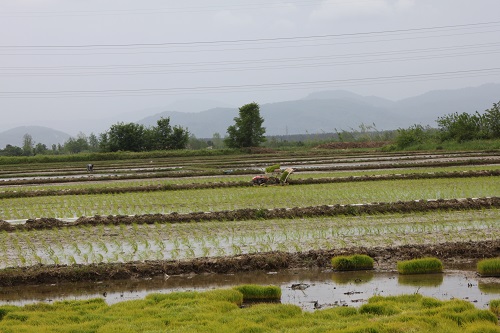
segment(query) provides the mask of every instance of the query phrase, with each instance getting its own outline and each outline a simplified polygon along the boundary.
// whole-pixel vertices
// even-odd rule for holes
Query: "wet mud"
[[[366,214],[407,213],[443,210],[464,210],[496,208],[500,207],[500,197],[488,197],[484,198],[476,198],[405,201],[383,203],[339,205],[329,205],[287,208],[263,209],[243,209],[228,211],[206,212],[195,212],[183,214],[175,213],[166,214],[124,215],[118,215],[83,217],[78,218],[75,222],[66,222],[53,218],[46,218],[28,219],[24,224],[12,224],[0,220],[0,231],[12,232],[18,230],[37,230],[88,225],[100,225],[174,223],[209,221],[236,221],[256,219],[288,219],[304,217],[337,216],[341,215],[350,216],[356,216]]]
[[[149,278],[162,276],[211,273],[228,274],[243,272],[262,271],[273,271],[287,269],[310,268],[330,268],[330,261],[332,257],[337,255],[362,254],[368,255],[375,259],[375,271],[394,271],[397,261],[429,256],[437,257],[442,260],[444,264],[456,267],[461,265],[472,266],[480,259],[500,256],[500,240],[479,242],[462,242],[422,245],[407,245],[395,247],[375,247],[369,248],[357,247],[329,250],[314,250],[296,253],[275,252],[248,254],[234,256],[201,258],[186,260],[150,261],[119,263],[106,263],[83,265],[41,265],[18,268],[7,268],[0,271],[0,286],[9,286],[88,281],[107,281],[111,280]]]

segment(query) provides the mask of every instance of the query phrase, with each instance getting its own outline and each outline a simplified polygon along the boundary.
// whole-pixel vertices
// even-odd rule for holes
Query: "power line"
[[[170,7],[148,8],[97,10],[87,10],[47,11],[14,11],[0,16],[1,17],[17,17],[26,15],[43,16],[49,16],[72,15],[80,16],[95,15],[106,15],[129,14],[152,14],[175,13],[189,13],[213,11],[228,10],[234,9],[237,10],[260,9],[273,8],[282,8],[290,5],[301,6],[314,6],[323,2],[320,0],[313,1],[287,1],[287,3],[262,3],[238,4],[203,6]],[[344,1],[340,1],[330,2],[330,4],[339,4],[353,2],[367,2],[371,0],[348,0]]]
[[[328,46],[332,46],[331,42],[326,43],[302,44],[280,45],[270,45],[255,47],[246,47],[215,49],[174,49],[170,48],[165,51],[159,51],[155,49],[154,51],[148,50],[116,52],[93,52],[79,53],[3,53],[0,47],[0,56],[66,56],[82,56],[105,55],[124,55],[147,54],[162,54],[185,53],[227,52],[258,50],[265,50],[293,48],[302,48]],[[499,32],[500,30],[490,30],[488,31],[466,32],[459,32],[451,34],[445,34],[429,36],[417,36],[386,39],[367,40],[357,41],[340,42],[336,41],[334,45],[348,45],[374,43],[378,43],[398,41],[405,41],[421,39],[456,36],[462,36],[476,34],[480,34],[484,36],[487,33]],[[66,50],[72,52],[76,50]],[[308,43],[312,41],[304,41]],[[22,52],[25,50],[19,50]]]
[[[472,49],[472,52],[476,52],[480,49],[485,48],[495,48],[500,45],[500,41],[496,43],[486,43],[446,46],[427,48],[406,49],[393,51],[354,53],[342,54],[335,54],[312,56],[290,57],[250,59],[234,60],[191,62],[161,63],[130,64],[118,65],[76,65],[54,66],[18,66],[0,67],[0,70],[16,71],[33,70],[83,70],[92,69],[96,70],[103,69],[151,68],[166,67],[197,66],[236,65],[258,63],[279,63],[295,61],[303,61],[329,59],[349,58],[347,59],[368,57],[370,58],[383,56],[402,55],[416,53],[443,52]],[[491,50],[493,53],[497,50]]]
[[[79,72],[60,73],[46,72],[31,73],[27,72],[16,73],[14,72],[0,72],[1,76],[30,77],[56,77],[89,76],[114,76],[139,75],[194,74],[215,72],[219,73],[224,72],[256,71],[269,70],[298,69],[323,67],[374,64],[391,62],[412,61],[458,57],[498,54],[500,50],[485,52],[474,51],[467,53],[457,53],[438,55],[416,56],[411,56],[394,58],[374,59],[362,59],[347,61],[314,62],[302,64],[283,64],[283,62],[278,64],[255,65],[251,67],[232,67],[224,66],[223,62],[218,65],[223,67],[220,67],[176,69],[169,68],[165,69],[158,68],[153,70],[145,68],[139,69],[135,71]]]
[[[63,45],[0,45],[0,49],[77,49],[100,48],[118,48],[141,47],[176,46],[185,46],[229,44],[248,43],[274,42],[287,41],[294,41],[331,38],[352,37],[380,35],[390,34],[424,32],[447,29],[468,28],[482,27],[500,24],[500,21],[494,21],[490,22],[485,22],[465,24],[440,26],[403,29],[387,30],[337,34],[314,35],[304,36],[282,37],[268,38],[246,39],[224,40],[203,41],[181,42],[138,43],[110,44],[97,44]]]
[[[69,90],[47,91],[0,91],[0,98],[32,98],[77,97],[100,97],[123,96],[138,96],[163,95],[185,93],[197,93],[220,92],[260,89],[272,90],[293,89],[299,87],[338,84],[354,84],[379,83],[412,80],[426,80],[441,79],[461,77],[490,75],[500,73],[500,67],[493,68],[476,69],[457,71],[427,73],[387,76],[329,80],[307,81],[255,84],[186,87],[166,88],[117,89],[87,90]]]
[[[194,13],[210,12],[224,10],[234,10],[238,11],[270,9],[277,8],[287,8],[291,6],[302,7],[308,7],[320,4],[323,6],[333,6],[352,2],[363,3],[368,2],[373,0],[343,0],[325,2],[321,0],[301,1],[291,1],[289,0],[285,3],[272,3],[268,2],[262,3],[238,4],[231,3],[222,5],[202,6],[170,7],[148,8],[124,9],[82,10],[52,11],[14,11],[1,14],[0,17],[41,17],[66,16],[83,16],[138,15],[163,14]]]

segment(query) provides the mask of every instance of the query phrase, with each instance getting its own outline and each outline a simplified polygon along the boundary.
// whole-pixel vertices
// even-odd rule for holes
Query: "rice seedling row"
[[[389,246],[451,242],[467,240],[476,241],[495,239],[500,237],[499,210],[494,209],[482,211],[444,212],[410,215],[398,215],[363,217],[308,218],[293,220],[257,220],[241,222],[212,222],[171,224],[99,226],[90,226],[39,231],[18,231],[10,233],[0,232],[0,268],[11,267],[31,266],[39,264],[60,264],[121,263],[133,261],[190,259],[200,257],[216,257],[273,251],[292,252],[301,252],[311,250],[326,250],[358,246],[362,247]]]
[[[403,180],[355,183],[323,184],[293,186],[293,191],[291,186],[259,187],[217,189],[185,190],[170,192],[126,193],[122,194],[51,197],[0,199],[0,219],[8,220],[44,217],[57,217],[62,218],[101,215],[129,215],[155,213],[185,213],[197,211],[217,211],[250,208],[265,209],[279,207],[299,207],[329,204],[338,204],[407,201],[428,198],[459,198],[496,196],[500,189],[500,177],[490,177],[486,178]]]
[[[71,183],[57,184],[45,184],[19,187],[17,186],[0,186],[0,191],[5,192],[9,192],[54,190],[57,191],[75,189],[93,189],[122,188],[142,186],[145,187],[162,185],[181,184],[231,182],[238,182],[249,181],[249,175],[243,175],[237,176],[229,175],[222,176],[189,177],[165,179],[143,180],[143,179],[108,182],[99,182],[83,183],[76,181]],[[394,170],[389,169],[387,170],[342,171],[330,172],[314,172],[297,170],[293,175],[293,179],[348,177],[395,174]],[[397,170],[397,174],[434,173],[446,172],[450,173],[454,172],[473,171],[491,171],[500,170],[500,165],[478,166],[468,165],[466,166],[434,168],[415,168],[401,169]]]

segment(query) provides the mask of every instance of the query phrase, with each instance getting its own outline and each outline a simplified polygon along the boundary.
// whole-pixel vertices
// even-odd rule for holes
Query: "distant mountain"
[[[500,101],[500,84],[486,84],[478,87],[474,87],[452,90],[443,90],[431,91],[418,96],[407,98],[394,103],[393,110],[400,113],[413,123],[428,124],[435,127],[435,120],[440,116],[456,112],[461,113],[465,112],[470,113],[477,111],[481,113],[487,109],[489,109],[496,103]]]
[[[50,128],[39,126],[21,126],[0,133],[0,149],[3,149],[8,144],[15,146],[22,147],[23,143],[23,138],[25,134],[31,135],[35,144],[40,143],[45,144],[49,149],[54,144],[62,144],[70,138],[69,134],[56,130]]]
[[[414,124],[437,126],[435,121],[441,116],[456,112],[467,112],[484,111],[500,100],[500,84],[487,84],[482,86],[455,90],[432,91],[421,95],[397,101],[392,101],[374,96],[364,96],[342,90],[316,92],[298,100],[264,104],[260,104],[266,135],[311,134],[354,129],[358,130],[361,124],[370,125],[375,124],[376,130],[388,130],[400,128],[406,128]],[[137,122],[146,125],[156,125],[156,119],[170,117],[172,125],[178,125],[185,127],[198,138],[209,138],[217,132],[224,136],[228,126],[234,124],[233,118],[238,116],[238,108],[215,108],[195,113],[186,113],[165,111],[143,119]]]
[[[486,84],[482,86],[452,90],[431,91],[414,97],[393,101],[375,96],[365,96],[341,90],[314,92],[301,99],[272,103],[260,104],[266,135],[274,136],[300,134],[318,134],[346,130],[358,130],[361,124],[370,125],[375,124],[376,130],[390,130],[409,127],[414,124],[429,125],[435,128],[438,117],[456,112],[474,113],[476,111],[482,112],[500,101],[500,84]],[[110,125],[119,122],[134,122],[148,126],[154,126],[161,117],[170,117],[171,125],[178,125],[186,128],[198,138],[211,138],[215,132],[225,137],[228,126],[234,124],[234,117],[238,116],[238,107],[228,107],[223,103],[210,100],[184,100],[162,107],[149,108],[138,112],[130,112],[114,119],[102,120],[92,120],[94,133],[98,134],[108,129]],[[29,133],[37,143],[41,142],[49,146],[55,143],[63,143],[69,138],[69,134],[43,127],[32,126],[15,128],[0,134],[0,150],[7,144],[21,146],[23,134]],[[150,114],[147,118],[135,119],[137,114]]]
[[[348,100],[360,102],[369,105],[377,107],[391,107],[395,102],[380,97],[372,96],[363,96],[350,92],[342,90],[335,90],[333,91],[327,91],[315,92],[310,94],[302,99],[335,99]]]
[[[208,99],[184,99],[182,100],[178,100],[168,105],[165,109],[170,110],[174,110],[178,112],[189,112],[189,113],[205,111],[205,110],[217,108],[230,108],[235,106],[231,105],[224,102]]]

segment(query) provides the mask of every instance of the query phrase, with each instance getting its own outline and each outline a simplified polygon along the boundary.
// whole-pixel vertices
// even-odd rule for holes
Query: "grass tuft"
[[[276,286],[265,286],[253,285],[242,285],[233,288],[243,294],[243,301],[254,300],[279,300],[281,297],[281,288]]]
[[[443,267],[442,263],[439,259],[430,257],[428,258],[423,258],[397,262],[397,269],[400,274],[420,274],[439,273],[443,273]]]
[[[500,258],[492,258],[490,259],[485,259],[478,262],[477,267],[477,271],[480,275],[485,276],[496,276],[496,277],[500,276]]]
[[[491,300],[489,304],[489,310],[494,313],[497,317],[500,317],[500,299],[494,299],[496,300]]]
[[[331,259],[331,263],[334,270],[343,271],[362,270],[373,269],[374,261],[372,258],[366,255],[355,254],[350,256],[336,256]]]

